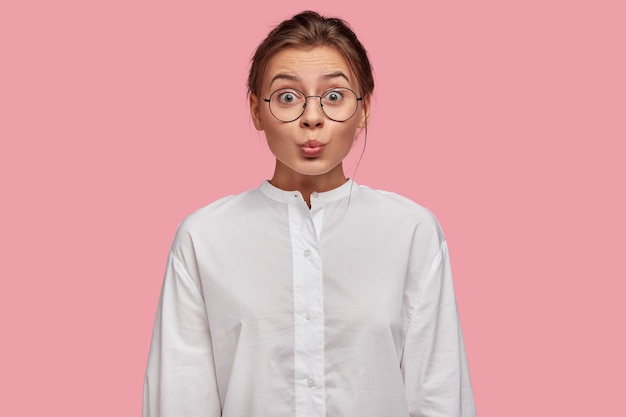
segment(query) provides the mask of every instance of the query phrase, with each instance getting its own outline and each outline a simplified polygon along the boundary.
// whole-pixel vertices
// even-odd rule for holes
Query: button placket
[[[295,339],[295,359],[296,389],[295,396],[296,410],[308,410],[305,414],[317,417],[325,416],[324,363],[324,332],[322,268],[318,250],[319,237],[311,210],[307,207],[305,203],[298,200],[297,204],[290,205],[289,210],[294,272],[293,283],[294,287]]]

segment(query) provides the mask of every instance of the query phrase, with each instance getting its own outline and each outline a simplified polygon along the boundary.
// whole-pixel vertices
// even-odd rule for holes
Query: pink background
[[[0,149],[2,277],[0,284],[0,416],[135,416],[140,415],[142,380],[166,255],[176,227],[185,215],[219,197],[254,187],[272,173],[273,159],[249,120],[244,85],[249,59],[256,45],[276,22],[308,7],[349,20],[370,52],[377,83],[367,149],[356,175],[357,182],[402,193],[436,212],[449,241],[479,416],[484,417],[551,416],[614,416],[623,413],[626,340],[624,331],[625,253],[626,28],[623,1],[508,1],[408,2],[318,1],[242,2],[160,1],[24,1],[4,1],[0,7]],[[350,177],[354,170],[354,157],[347,164]]]

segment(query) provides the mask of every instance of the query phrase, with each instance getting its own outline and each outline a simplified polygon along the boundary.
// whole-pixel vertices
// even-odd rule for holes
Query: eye
[[[295,96],[291,93],[287,92],[289,93],[284,93],[280,94],[278,98],[279,100],[280,101],[284,103],[293,103],[291,102],[295,101]]]
[[[300,96],[297,92],[292,90],[282,91],[278,90],[275,95],[275,99],[281,104],[294,104],[299,102],[300,101]]]
[[[324,102],[331,104],[335,104],[340,102],[344,99],[344,95],[343,91],[339,90],[331,90],[327,92],[326,92],[323,97]]]

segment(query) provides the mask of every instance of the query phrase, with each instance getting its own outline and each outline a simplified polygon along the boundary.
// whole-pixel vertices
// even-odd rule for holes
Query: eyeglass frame
[[[320,108],[325,117],[332,121],[342,123],[351,119],[356,113],[358,109],[358,102],[363,100],[363,96],[359,97],[355,91],[346,87],[339,87],[329,88],[320,95],[311,95],[307,96],[303,91],[294,88],[286,87],[275,90],[271,93],[268,98],[261,97],[263,101],[268,103],[268,107],[273,117],[277,120],[284,123],[290,123],[296,121],[305,113],[309,98],[318,98],[319,102]],[[353,93],[357,102],[353,113],[349,117],[344,120],[337,120],[332,118],[325,112],[321,101],[322,97],[334,90],[347,90]],[[271,103],[271,99],[273,95],[282,90],[292,90],[302,94],[304,101],[301,114],[294,119],[287,121],[278,118],[272,110]]]

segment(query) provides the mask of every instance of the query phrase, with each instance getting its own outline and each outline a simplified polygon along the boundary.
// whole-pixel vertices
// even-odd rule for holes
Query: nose
[[[305,108],[300,120],[301,125],[308,128],[313,127],[320,127],[324,124],[325,117],[322,111],[321,106],[320,97],[314,96],[310,96],[306,98]]]

